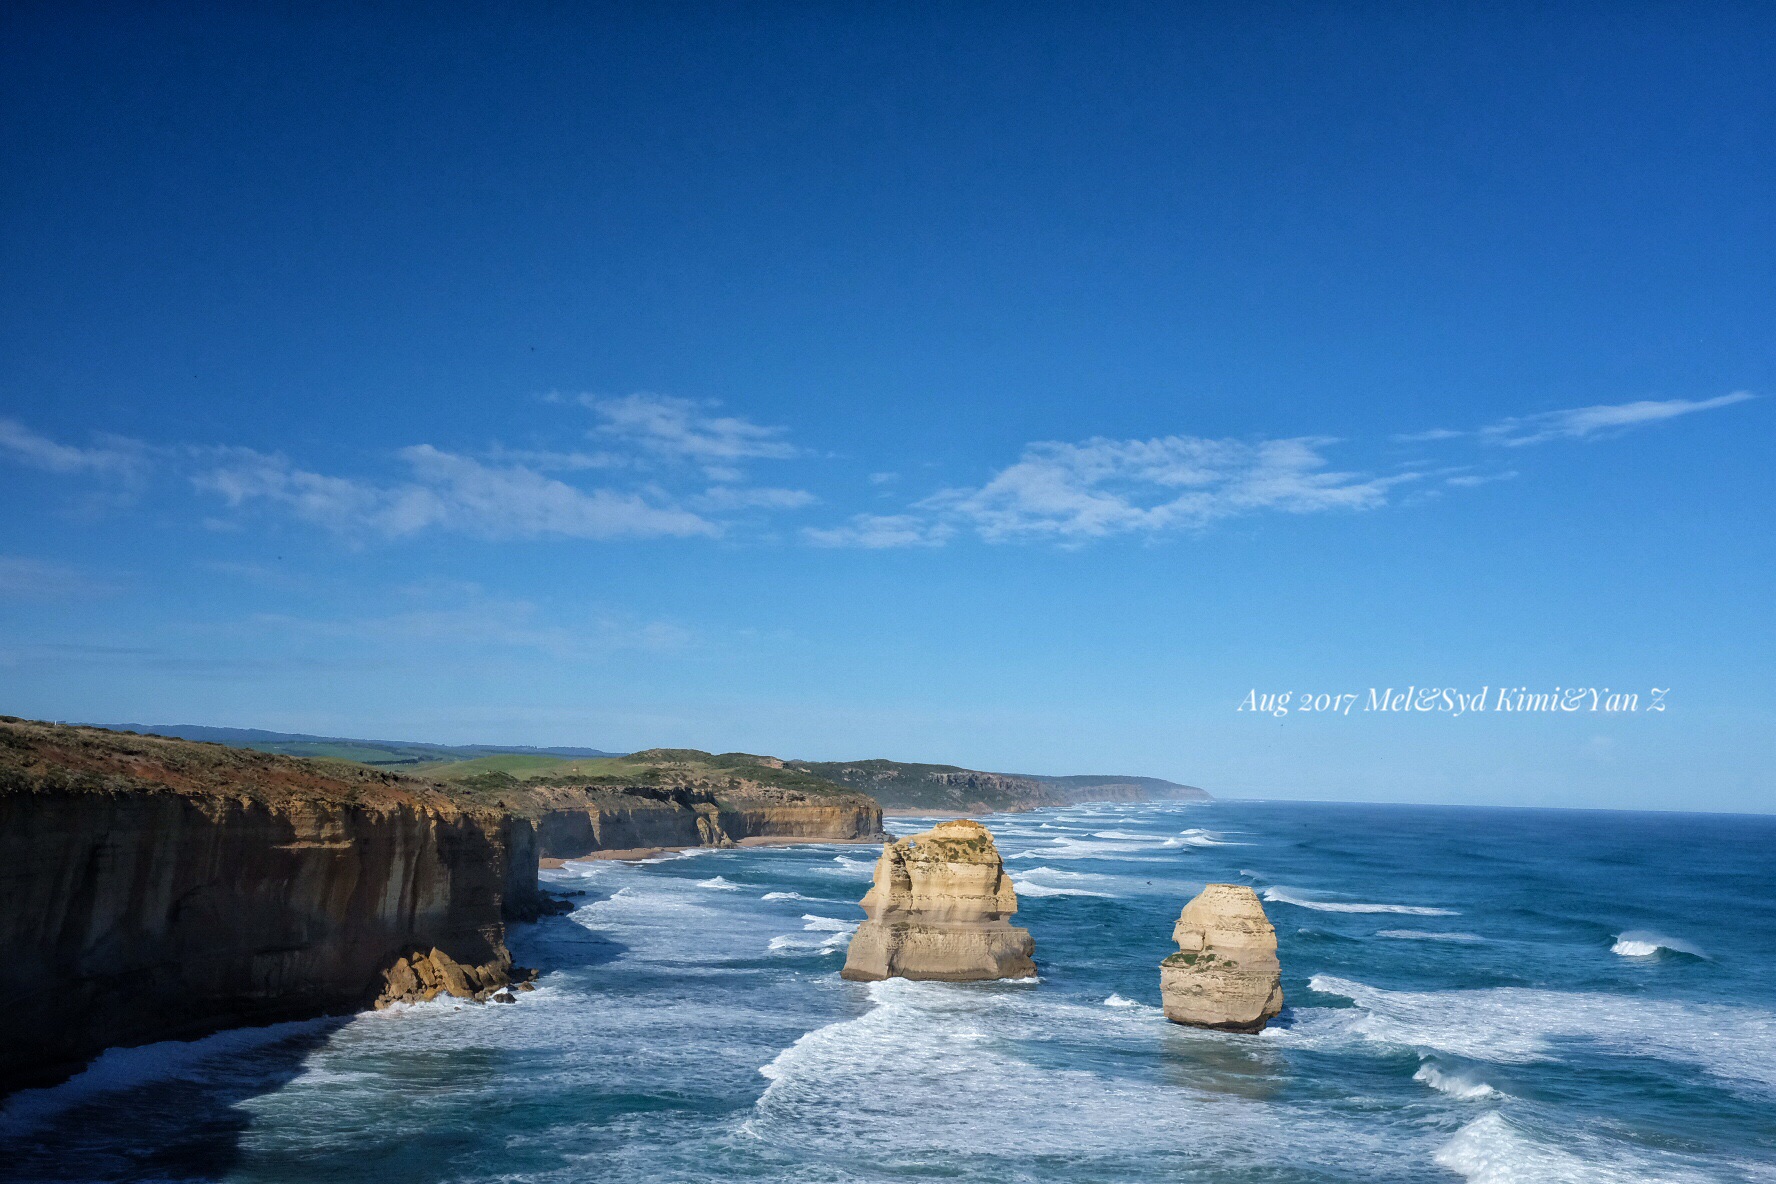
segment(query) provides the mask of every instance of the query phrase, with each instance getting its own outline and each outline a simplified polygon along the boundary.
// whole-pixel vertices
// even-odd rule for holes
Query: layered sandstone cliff
[[[868,916],[853,936],[841,977],[865,982],[893,977],[950,981],[1033,977],[1033,941],[1027,930],[1011,926],[1007,919],[1017,911],[1016,893],[988,829],[976,821],[961,820],[942,824],[925,833],[885,845],[875,870],[873,885],[861,902]]]
[[[1236,1032],[1258,1032],[1281,1011],[1283,1000],[1276,934],[1255,891],[1244,885],[1210,884],[1183,908],[1172,937],[1181,949],[1161,962],[1162,1003],[1166,1017],[1177,1023]]]
[[[530,822],[501,812],[462,807],[434,786],[345,764],[325,764],[188,742],[0,718],[0,990],[0,1090],[61,1077],[107,1046],[197,1035],[217,1028],[357,1009],[380,999],[424,998],[432,986],[415,968],[429,967],[448,993],[484,998],[514,977],[503,934],[506,914],[535,915],[537,847]]]
[[[734,753],[717,755],[691,750],[652,750],[606,760],[557,762],[572,769],[561,771],[545,766],[523,779],[495,771],[437,769],[459,797],[484,801],[535,820],[542,857],[568,859],[604,852],[692,846],[733,846],[746,840],[873,841],[883,837],[880,806],[871,798],[792,768],[774,758]]]

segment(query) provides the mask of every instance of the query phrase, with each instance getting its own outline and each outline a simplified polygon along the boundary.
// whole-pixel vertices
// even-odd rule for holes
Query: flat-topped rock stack
[[[959,820],[940,824],[929,831],[887,844],[876,866],[873,885],[861,902],[868,916],[852,939],[842,977],[861,982],[897,977],[948,982],[1034,977],[1033,941],[1028,931],[1007,922],[1017,909],[1016,894],[989,830],[977,821]]]
[[[1184,907],[1172,933],[1180,949],[1161,962],[1162,1003],[1166,1017],[1176,1023],[1234,1032],[1257,1033],[1280,1012],[1283,1003],[1276,935],[1255,892],[1247,886],[1211,883]]]

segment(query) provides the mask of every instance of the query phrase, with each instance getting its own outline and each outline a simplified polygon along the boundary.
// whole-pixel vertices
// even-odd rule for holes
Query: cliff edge
[[[652,749],[622,757],[572,760],[529,757],[495,757],[422,769],[420,775],[438,778],[456,799],[511,811],[536,823],[540,855],[561,859],[653,848],[738,845],[748,840],[877,841],[884,838],[881,807],[871,798],[768,756],[739,753],[714,754],[690,749]]]
[[[0,1017],[0,1091],[63,1078],[105,1047],[200,1035],[226,1026],[300,1018],[441,993],[485,998],[515,978],[503,927],[507,916],[534,916],[539,909],[535,832],[527,819],[454,801],[442,787],[341,762],[308,761],[208,744],[0,717],[0,992],[9,1002]]]
[[[1016,893],[988,829],[976,821],[961,820],[943,823],[929,831],[886,845],[874,872],[874,882],[861,903],[868,916],[851,940],[842,978],[867,982],[891,977],[951,981],[1034,977],[1033,941],[1027,930],[1011,926],[1006,920],[1017,911]]]
[[[1176,800],[1209,800],[1210,795],[1202,789],[1157,778],[1115,775],[1058,776],[988,772],[951,766],[871,759],[845,762],[789,762],[791,767],[870,795],[889,810],[910,813],[950,812],[965,813],[1017,812],[1086,802]]]

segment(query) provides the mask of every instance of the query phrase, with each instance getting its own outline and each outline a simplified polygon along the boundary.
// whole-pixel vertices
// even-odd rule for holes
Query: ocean
[[[0,1175],[9,1180],[852,1182],[1475,1182],[1479,1184],[1776,1181],[1776,817],[1247,802],[1087,806],[988,817],[1036,942],[1037,982],[848,984],[837,976],[876,852],[834,844],[680,853],[637,864],[586,862],[543,874],[577,909],[514,931],[517,960],[543,970],[538,989],[511,1005],[431,1004],[111,1052],[68,1084],[15,1096],[0,1113]],[[1279,935],[1287,1008],[1266,1032],[1250,1037],[1182,1029],[1160,1015],[1158,966],[1180,906],[1210,880],[1258,889]],[[932,820],[890,819],[901,834]]]

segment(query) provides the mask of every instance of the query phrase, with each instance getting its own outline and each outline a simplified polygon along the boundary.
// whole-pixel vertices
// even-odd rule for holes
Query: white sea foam
[[[1065,897],[1091,897],[1108,899],[1113,898],[1113,894],[1089,890],[1084,888],[1052,886],[1014,876],[1013,881],[1015,889],[1019,895],[1034,898]]]
[[[1685,954],[1706,960],[1710,957],[1694,944],[1650,931],[1637,930],[1621,933],[1611,947],[1611,952],[1620,956],[1636,958],[1646,958],[1655,956],[1662,950]]]
[[[1119,886],[1117,877],[1076,872],[1042,866],[1013,874],[1014,887],[1019,894],[1035,898],[1072,896],[1114,899],[1120,894],[1109,889]]]
[[[821,954],[831,953],[844,948],[848,944],[851,930],[847,929],[817,940],[790,935],[783,935],[772,938],[767,945],[768,951],[774,953],[804,953],[813,952]]]
[[[767,901],[800,900],[810,899],[798,893],[791,891],[774,891],[763,894],[761,899]]]
[[[1370,903],[1321,901],[1306,899],[1294,894],[1291,890],[1280,886],[1265,888],[1261,894],[1264,900],[1324,912],[1371,914],[1376,913],[1401,914],[1427,916],[1450,916],[1459,915],[1459,911],[1436,907]]]
[[[1560,1060],[1565,1045],[1578,1043],[1604,1053],[1658,1058],[1698,1068],[1728,1083],[1765,1093],[1776,1089],[1776,1014],[1754,1007],[1695,1003],[1595,992],[1568,992],[1528,988],[1492,988],[1430,992],[1391,991],[1327,975],[1313,975],[1308,984],[1315,991],[1347,997],[1358,1005],[1355,1009],[1301,1009],[1293,1029],[1267,1029],[1263,1038],[1289,1044],[1334,1048],[1355,1041],[1441,1053],[1478,1063],[1528,1063]]]
[[[1413,1074],[1413,1079],[1450,1096],[1462,1100],[1477,1100],[1500,1096],[1500,1092],[1488,1083],[1476,1079],[1462,1072],[1444,1070],[1427,1061]]]
[[[1356,1160],[1402,1153],[1401,1134],[1427,1159],[1435,1146],[1414,1129],[1365,1115],[1359,1120],[1314,1106],[1246,1095],[1243,1081],[1222,1091],[1208,1070],[1200,1089],[1179,1081],[1183,1104],[1155,1107],[1151,1089],[1133,1087],[1122,1075],[1027,1058],[1024,1044],[1149,1049],[1159,1026],[1153,1009],[1112,999],[1083,1005],[1040,991],[890,980],[868,984],[870,1011],[807,1033],[759,1069],[769,1083],[748,1120],[748,1133],[788,1153],[818,1153],[826,1162],[868,1161],[890,1153],[948,1165],[962,1179],[1022,1179],[1029,1171],[1011,1162],[1051,1156],[1146,1156],[1156,1179],[1187,1163],[1219,1162],[1232,1174],[1275,1175],[1279,1169],[1325,1173]],[[996,1092],[1021,1099],[1018,1107],[983,1108],[970,1082],[993,1080]],[[1207,1043],[1227,1040],[1213,1033],[1171,1032],[1166,1037]],[[917,1131],[916,1151],[909,1150],[908,1131]]]
[[[1701,1184],[1719,1177],[1703,1171],[1673,1155],[1624,1147],[1621,1143],[1563,1128],[1557,1142],[1533,1137],[1515,1128],[1500,1112],[1493,1111],[1467,1124],[1434,1155],[1436,1164],[1465,1178],[1471,1184]]]
[[[1114,858],[1126,860],[1147,858],[1141,852],[1163,850],[1170,840],[1154,836],[1144,836],[1138,841],[1123,839],[1095,840],[1062,835],[1046,845],[1005,854],[1005,859],[1063,859]]]
[[[805,921],[804,930],[809,931],[840,932],[848,933],[857,927],[858,922],[848,921],[811,914],[803,914],[803,920]]]
[[[694,858],[721,852],[723,848],[701,846],[684,848],[647,857],[633,862],[648,865],[658,864]]]
[[[191,1041],[165,1041],[136,1047],[107,1049],[78,1074],[60,1084],[45,1088],[22,1090],[7,1098],[0,1110],[0,1137],[15,1137],[64,1110],[100,1095],[131,1089],[158,1081],[189,1078],[202,1072],[205,1062],[238,1056],[305,1034],[318,1032],[337,1021],[324,1019],[278,1023],[266,1026],[232,1029]]]
[[[1482,936],[1465,932],[1445,932],[1408,929],[1390,929],[1379,931],[1375,936],[1400,940],[1419,940],[1464,943],[1479,943],[1487,940]]]
[[[832,860],[838,867],[820,869],[834,874],[867,878],[874,874],[875,860],[861,860],[843,855],[835,855]]]
[[[1113,993],[1103,1001],[1104,1006],[1120,1008],[1131,1008],[1139,1006],[1137,1001],[1128,999],[1117,993]]]
[[[697,886],[703,888],[731,891],[740,889],[741,885],[729,881],[719,875],[712,878],[696,882]]]

